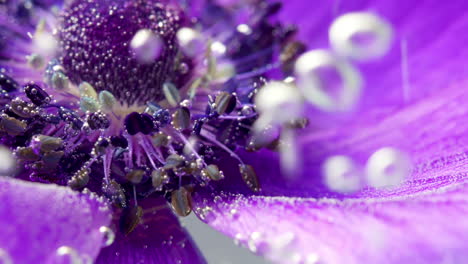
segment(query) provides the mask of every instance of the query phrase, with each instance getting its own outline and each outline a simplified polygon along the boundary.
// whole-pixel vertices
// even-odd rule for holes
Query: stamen
[[[367,180],[370,185],[377,188],[389,186],[396,186],[402,183],[410,174],[412,166],[411,162],[407,154],[395,148],[386,147],[378,150],[370,156],[367,162],[365,170],[366,170]]]

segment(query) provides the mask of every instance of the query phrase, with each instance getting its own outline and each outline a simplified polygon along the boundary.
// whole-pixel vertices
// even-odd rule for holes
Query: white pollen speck
[[[366,61],[378,58],[386,54],[391,46],[393,38],[393,30],[391,25],[382,18],[374,14],[366,12],[356,12],[345,14],[337,18],[332,24],[329,30],[329,38],[332,46],[340,55],[361,61]]]

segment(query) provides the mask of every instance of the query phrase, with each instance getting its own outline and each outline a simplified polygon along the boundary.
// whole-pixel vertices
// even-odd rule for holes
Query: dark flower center
[[[155,1],[137,0],[129,0],[121,1],[106,0],[102,1],[76,1],[67,8],[61,18],[60,40],[61,50],[61,63],[66,70],[69,77],[75,84],[85,81],[93,85],[97,91],[108,90],[120,101],[130,104],[136,103],[141,105],[149,101],[156,101],[163,98],[161,88],[164,82],[169,81],[181,85],[188,75],[187,64],[183,65],[183,73],[179,69],[184,60],[178,52],[178,48],[175,38],[177,30],[181,27],[183,20],[181,12]],[[138,31],[143,29],[150,30],[162,43],[162,49],[158,58],[150,63],[142,63],[137,60],[130,48],[130,43]]]

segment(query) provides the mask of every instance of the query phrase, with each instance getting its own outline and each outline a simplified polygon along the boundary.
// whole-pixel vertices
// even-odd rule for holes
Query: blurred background
[[[193,213],[188,216],[180,219],[181,223],[189,232],[203,254],[209,264],[266,264],[270,263],[262,258],[251,253],[248,249],[235,245],[233,239],[224,235],[208,226],[208,225],[202,222]]]

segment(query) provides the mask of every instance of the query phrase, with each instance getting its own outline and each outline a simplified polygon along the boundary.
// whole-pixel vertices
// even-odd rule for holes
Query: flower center
[[[61,18],[62,24],[59,32],[61,51],[60,61],[72,82],[78,84],[85,81],[93,85],[97,91],[108,90],[122,103],[142,105],[150,101],[157,101],[163,98],[162,87],[164,82],[170,81],[177,85],[182,85],[186,80],[190,71],[188,59],[183,57],[178,51],[178,46],[175,40],[176,33],[183,23],[183,18],[181,12],[157,1],[133,0],[117,1],[106,0],[102,1],[76,1],[67,8]],[[143,62],[137,58],[142,54],[135,54],[131,47],[132,40],[140,33],[140,43],[145,41],[141,35],[141,30],[152,33],[152,38],[147,38],[146,41],[160,41],[160,51],[155,59]],[[147,50],[156,45],[146,45]]]

